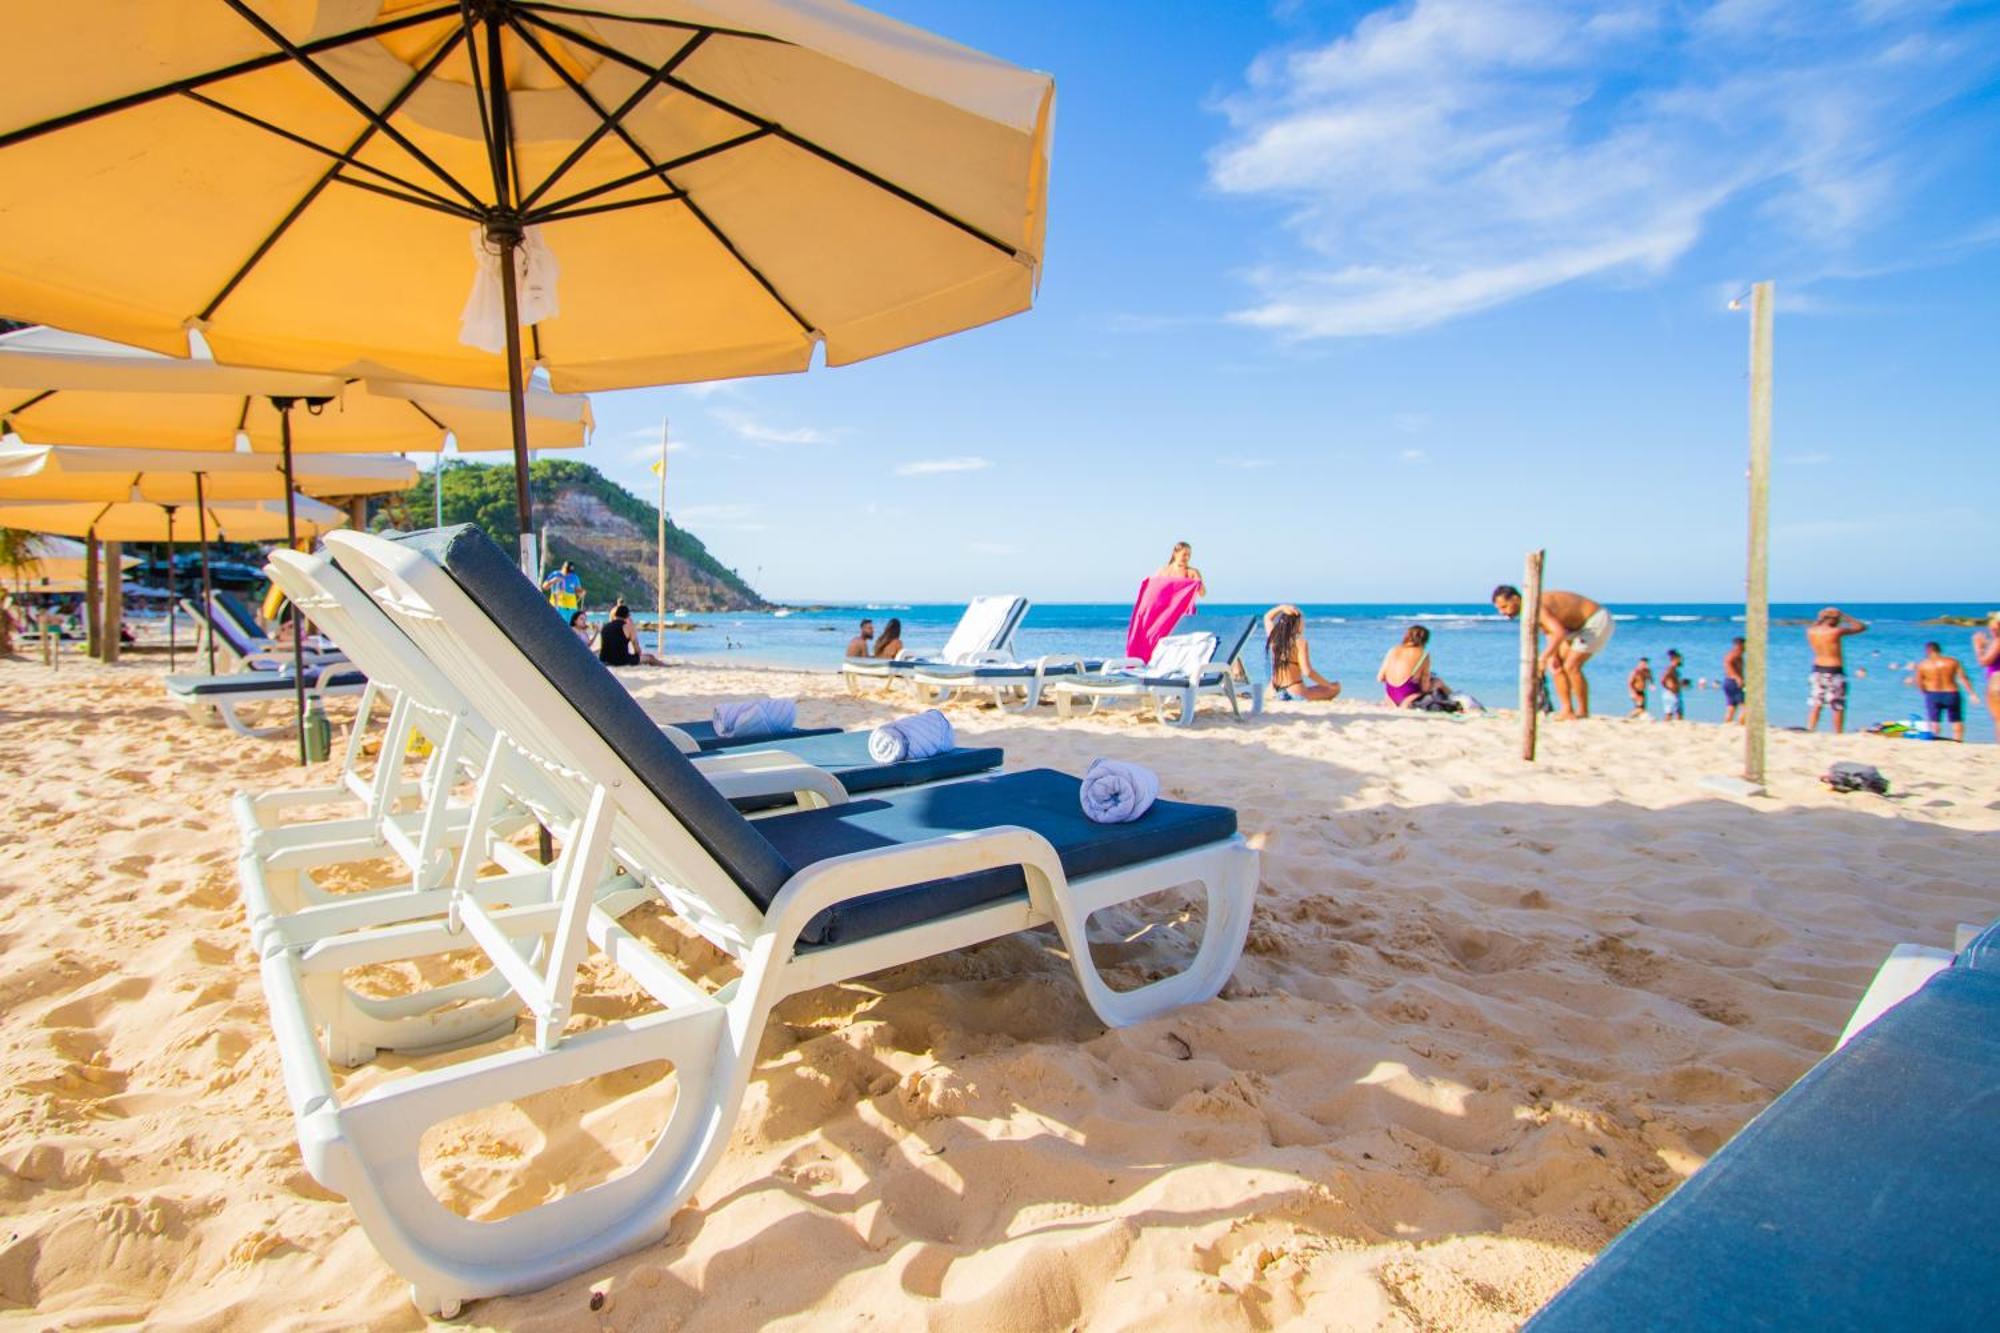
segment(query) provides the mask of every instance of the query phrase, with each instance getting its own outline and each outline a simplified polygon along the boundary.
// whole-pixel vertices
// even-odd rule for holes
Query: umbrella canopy
[[[83,543],[57,536],[41,536],[31,540],[29,544],[32,562],[6,572],[7,581],[66,587],[72,584],[80,587],[87,574],[87,554]],[[123,557],[120,569],[128,569],[140,563],[137,557]]]
[[[292,412],[292,450],[297,454],[442,451],[449,435],[462,453],[512,448],[509,402],[505,394],[409,382],[251,369],[171,356],[44,327],[0,335],[0,425],[31,443],[227,451],[246,439],[252,452],[279,453],[283,428],[273,399],[328,400],[321,408]],[[525,399],[528,446],[535,449],[581,447],[594,423],[587,398],[532,390]]]
[[[273,455],[67,446],[0,447],[0,500],[77,501],[111,502],[138,499],[160,504],[186,504],[199,499],[222,501],[283,498],[286,484],[277,458]],[[323,454],[296,461],[293,480],[302,495],[351,496],[402,492],[415,483],[417,469],[401,457]]]
[[[524,353],[562,390],[592,390],[806,369],[821,344],[829,365],[845,364],[1005,317],[1031,305],[1043,244],[1053,81],[837,0],[342,0],[207,0],[156,9],[122,0],[30,0],[0,12],[0,47],[11,55],[0,103],[0,311],[181,354],[194,327],[223,362],[499,387],[511,373],[502,349],[520,322],[534,326]]]
[[[200,537],[195,505],[165,505],[148,502],[0,501],[0,527],[79,537],[94,534],[99,541],[196,543]],[[276,501],[212,502],[203,507],[209,540],[233,542],[283,541],[287,536],[286,505]],[[346,513],[304,496],[294,496],[298,535],[316,537],[346,524]]]

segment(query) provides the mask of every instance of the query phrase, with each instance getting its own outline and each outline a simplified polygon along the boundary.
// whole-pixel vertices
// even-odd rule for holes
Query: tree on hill
[[[653,585],[656,550],[656,512],[653,506],[610,480],[589,464],[564,459],[535,461],[530,467],[530,489],[539,523],[564,503],[593,502],[612,517],[603,532],[563,522],[550,528],[545,562],[573,561],[594,606],[621,592],[643,603]],[[452,461],[441,471],[443,520],[446,524],[475,523],[507,551],[516,549],[515,479],[512,464],[491,465]],[[670,521],[667,528],[667,549],[673,568],[669,583],[685,592],[688,580],[713,595],[699,600],[674,593],[677,604],[706,600],[720,606],[758,608],[767,604],[738,574],[715,558],[698,538]],[[434,511],[433,474],[426,472],[400,500],[412,526],[428,525]],[[394,523],[393,508],[377,522]]]

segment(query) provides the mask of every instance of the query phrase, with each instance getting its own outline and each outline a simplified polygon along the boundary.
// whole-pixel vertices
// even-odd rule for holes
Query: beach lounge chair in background
[[[164,686],[169,699],[186,708],[196,721],[209,726],[224,726],[240,735],[266,738],[290,734],[295,726],[296,693],[289,660],[282,669],[257,669],[213,676],[184,674],[166,676]],[[316,663],[308,661],[304,674],[307,699],[362,694],[368,683],[363,673],[341,657]],[[284,715],[281,720],[257,724],[238,711],[251,708],[274,708]]]
[[[863,683],[901,680],[924,664],[968,664],[983,661],[1009,662],[1013,657],[1012,640],[1030,605],[1026,598],[1012,595],[988,595],[972,599],[940,653],[922,658],[907,650],[894,659],[846,658],[841,672],[849,694],[860,694]]]
[[[1706,1329],[1845,1330],[1993,1328],[1996,1320],[1991,1280],[2000,1257],[2000,923],[1995,923],[1899,1002],[1879,1012],[1756,1117],[1667,1199],[1631,1225],[1525,1327],[1531,1333]]]
[[[1170,636],[1160,641],[1147,663],[1128,658],[1107,663],[1101,671],[1054,682],[1048,688],[1062,718],[1072,717],[1080,704],[1090,713],[1107,699],[1133,699],[1163,719],[1181,726],[1192,726],[1201,697],[1222,696],[1228,701],[1233,716],[1241,717],[1240,696],[1249,695],[1253,715],[1263,710],[1264,684],[1246,679],[1237,681],[1235,669],[1261,620],[1251,615],[1233,632],[1228,652],[1216,662],[1217,636],[1205,632]]]
[[[904,676],[924,705],[942,705],[963,694],[985,694],[998,707],[1030,712],[1039,705],[1049,684],[1103,668],[1103,661],[1062,655],[1048,655],[1029,663],[995,659],[965,664],[921,662],[913,664]]]
[[[268,671],[289,669],[293,663],[293,651],[289,639],[274,639],[264,631],[241,601],[226,591],[215,590],[206,604],[196,598],[182,598],[179,605],[198,625],[196,651],[205,652],[209,640],[234,663],[233,671]],[[308,667],[343,660],[341,652],[319,635],[308,635],[303,643],[303,659]]]
[[[636,701],[555,617],[505,553],[475,529],[451,529],[400,542],[351,532],[328,538],[337,560],[364,584],[381,583],[380,604],[441,673],[495,725],[446,919],[400,923],[262,954],[261,970],[304,1157],[314,1178],[349,1199],[365,1231],[426,1312],[452,1314],[464,1298],[541,1287],[657,1240],[727,1145],[771,1007],[786,995],[1053,922],[1087,1004],[1114,1026],[1214,996],[1232,972],[1249,924],[1259,862],[1227,808],[1162,801],[1133,823],[1096,826],[1081,814],[1078,779],[1046,770],[981,777],[749,821],[648,720]],[[672,1116],[646,1157],[625,1175],[494,1221],[474,1222],[446,1208],[423,1182],[418,1153],[426,1129],[455,1115],[655,1061],[670,1061],[677,1084]],[[314,998],[327,979],[361,963],[422,958],[477,946],[507,978],[534,1024],[534,1039],[378,1085],[344,1103],[314,1037]],[[1114,991],[1096,971],[1085,929],[1091,916],[1144,896],[1197,885],[1205,902],[1200,939],[1183,970],[1125,991]],[[634,896],[653,897],[740,965],[740,976],[712,993],[617,920]],[[503,799],[525,806],[554,831],[561,852],[536,884],[487,865],[486,813]],[[579,963],[592,945],[660,1006],[646,1013],[569,1030]]]

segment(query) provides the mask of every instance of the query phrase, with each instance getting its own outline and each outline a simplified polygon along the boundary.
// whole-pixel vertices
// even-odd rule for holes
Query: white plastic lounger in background
[[[1049,655],[1030,662],[1018,662],[998,653],[981,655],[975,662],[959,665],[923,662],[915,664],[905,677],[916,692],[920,703],[937,707],[967,694],[987,696],[997,708],[1028,712],[1038,707],[1050,684],[1082,675],[1086,664],[1081,658],[1065,655]]]
[[[254,670],[214,676],[169,675],[163,685],[169,700],[185,708],[194,721],[204,726],[225,727],[236,734],[256,738],[270,738],[292,734],[296,725],[297,696],[288,662],[284,670]],[[351,663],[342,660],[307,666],[305,697],[323,699],[365,693],[368,681]],[[270,721],[244,715],[244,709],[269,710]]]
[[[971,600],[942,650],[933,656],[919,657],[906,650],[893,659],[849,658],[843,664],[842,675],[848,694],[859,695],[864,683],[884,684],[909,678],[910,673],[927,664],[965,664],[984,660],[1011,661],[1013,637],[1029,608],[1028,599],[1015,595],[988,595]]]
[[[1131,658],[1107,664],[1102,671],[1054,681],[1047,687],[1061,718],[1071,718],[1078,711],[1095,712],[1101,703],[1111,700],[1130,700],[1164,720],[1186,728],[1194,723],[1200,698],[1217,695],[1228,701],[1232,716],[1241,718],[1240,698],[1249,696],[1252,715],[1263,712],[1264,684],[1236,678],[1236,668],[1259,620],[1249,616],[1238,629],[1228,653],[1218,665],[1214,661],[1219,639],[1207,632],[1168,636],[1158,642],[1150,659],[1143,663]]]
[[[450,538],[437,550],[343,532],[328,543],[428,659],[497,729],[478,785],[449,915],[266,952],[261,966],[304,1158],[316,1180],[347,1197],[377,1250],[408,1280],[421,1310],[451,1315],[465,1299],[544,1286],[657,1240],[728,1144],[762,1031],[774,1004],[785,995],[1053,922],[1086,1000],[1105,1022],[1119,1026],[1216,994],[1232,972],[1248,927],[1259,862],[1223,808],[1160,805],[1147,815],[1167,822],[1102,829],[1111,869],[1070,880],[1049,837],[1022,825],[945,824],[951,831],[838,855],[840,820],[876,816],[894,800],[787,815],[755,825],[740,816],[674,751],[629,722],[639,709],[580,646],[516,609],[538,599],[505,554],[474,532]],[[678,1085],[671,1119],[638,1167],[618,1178],[493,1222],[474,1222],[446,1208],[424,1184],[417,1155],[424,1131],[442,1119],[660,1059],[671,1062]],[[343,1105],[314,1036],[316,997],[328,979],[362,963],[418,958],[476,946],[485,952],[534,1021],[534,1042],[384,1083]],[[1124,992],[1113,991],[1095,970],[1085,929],[1093,912],[1193,883],[1206,895],[1206,925],[1184,971]],[[712,995],[618,923],[617,910],[642,888],[740,964],[740,977]],[[505,799],[523,805],[555,831],[562,852],[539,887],[484,871],[488,817]],[[568,1032],[581,958],[593,945],[661,1006],[657,1011]],[[925,790],[918,802],[992,800],[1048,823],[1052,789],[1068,794],[1066,819],[1078,821],[1072,778],[1024,773]],[[791,851],[771,841],[785,824]]]

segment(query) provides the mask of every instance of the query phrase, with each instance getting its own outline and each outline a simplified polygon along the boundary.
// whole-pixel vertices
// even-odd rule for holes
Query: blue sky
[[[1615,600],[1729,600],[1742,583],[1747,319],[1726,304],[1755,277],[1778,282],[1773,595],[1793,600],[2000,599],[2000,5],[1887,0],[1752,0],[1656,5],[1522,0],[1243,4],[1211,0],[891,0],[878,9],[1057,76],[1058,108],[1048,249],[1038,308],[1015,319],[857,366],[799,376],[597,396],[598,440],[583,456],[644,495],[661,417],[673,419],[671,512],[767,594],[786,599],[948,600],[1014,590],[1044,601],[1120,599],[1183,537],[1226,600],[1469,600],[1518,571],[1525,548],[1548,546],[1551,581]]]

